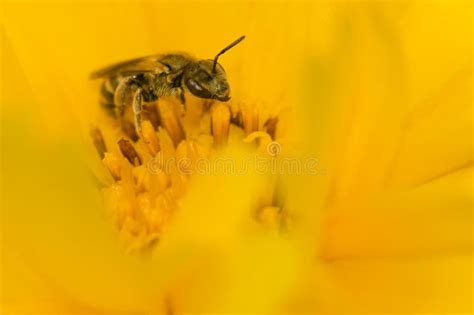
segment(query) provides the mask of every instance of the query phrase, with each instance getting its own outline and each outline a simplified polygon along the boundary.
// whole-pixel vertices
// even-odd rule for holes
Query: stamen
[[[264,124],[264,131],[265,131],[271,136],[272,140],[275,140],[276,131],[278,122],[278,117],[276,116],[277,117],[272,117],[268,119],[267,120]]]
[[[161,123],[168,132],[176,147],[185,137],[183,129],[180,122],[174,112],[172,108],[172,103],[167,101],[163,100],[159,103],[159,110]]]
[[[155,130],[154,129],[151,122],[147,120],[146,120],[142,122],[142,135],[143,139],[150,151],[153,156],[154,156],[159,152],[160,148],[158,137]]]
[[[113,178],[117,181],[120,180],[121,176],[121,167],[119,158],[113,153],[106,152],[104,157],[103,160],[104,165],[105,165],[111,174]]]
[[[141,165],[142,162],[134,147],[131,143],[131,142],[125,139],[122,139],[118,141],[118,143],[119,147],[122,154],[133,166],[137,166]]]
[[[247,147],[264,156],[268,156],[268,144],[275,140],[278,117],[261,116],[258,105],[250,104],[242,106],[236,110],[223,103],[195,99],[195,104],[188,102],[186,110],[173,98],[162,98],[156,103],[144,105],[141,133],[137,135],[133,119],[125,115],[119,119],[115,125],[101,127],[116,128],[108,134],[122,134],[116,139],[120,154],[117,150],[107,151],[106,144],[110,147],[114,144],[106,143],[100,130],[94,127],[90,132],[93,143],[100,156],[105,167],[116,181],[104,190],[104,195],[121,240],[128,252],[143,253],[157,244],[159,239],[165,239],[164,231],[179,208],[180,201],[185,195],[196,169],[196,161],[220,153],[215,147],[223,147],[229,144],[255,143]],[[284,202],[275,197],[273,185],[269,186],[269,191],[262,191],[263,200],[259,201],[250,215],[258,222],[276,231],[283,230],[288,226],[289,216],[284,214],[285,208]],[[260,118],[265,120],[263,127],[259,122]],[[180,116],[180,110],[185,112]],[[205,106],[210,106],[208,111]]]
[[[229,132],[230,116],[230,112],[229,107],[223,104],[217,103],[211,108],[212,132],[213,136],[215,145],[219,146],[225,144],[227,140]]]
[[[250,143],[255,142],[255,143],[258,148],[258,152],[262,154],[270,154],[273,152],[268,152],[268,146],[272,141],[272,140],[269,134],[265,132],[261,131],[255,131],[257,132],[253,132],[246,137],[246,138],[242,140],[247,143]]]
[[[138,221],[134,219],[130,216],[129,216],[127,217],[126,217],[121,228],[121,231],[132,236],[138,237],[136,236],[138,236],[142,233],[143,227]]]
[[[198,159],[207,157],[209,152],[208,149],[197,142],[193,140],[186,140],[181,142],[176,150],[176,156],[178,163],[177,167],[180,173],[184,175],[192,175],[193,171],[194,171],[195,163]]]
[[[156,104],[150,104],[148,105],[144,105],[143,108],[142,114],[143,120],[149,120],[155,130],[157,130],[160,124],[160,119]]]
[[[244,130],[247,135],[255,131],[258,131],[259,127],[259,115],[258,110],[256,107],[248,106],[243,106],[241,110],[242,112],[242,118]]]

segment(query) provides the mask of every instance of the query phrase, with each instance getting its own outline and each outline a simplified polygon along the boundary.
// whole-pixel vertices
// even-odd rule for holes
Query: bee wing
[[[148,72],[159,72],[166,71],[166,65],[159,62],[163,55],[152,55],[133,59],[118,63],[104,68],[92,73],[90,76],[91,79],[95,79],[99,78],[108,77],[116,75],[131,75],[139,73]]]

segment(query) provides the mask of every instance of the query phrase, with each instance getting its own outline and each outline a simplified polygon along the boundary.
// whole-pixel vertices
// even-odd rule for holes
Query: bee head
[[[237,44],[245,38],[245,36],[241,36],[241,37],[226,47],[220,52],[216,56],[213,60],[202,60],[191,65],[185,75],[184,80],[186,88],[195,96],[206,99],[217,99],[224,102],[230,100],[230,88],[226,76],[224,68],[217,62],[218,57]]]
[[[212,72],[213,60],[201,60],[190,67],[185,75],[184,80],[187,89],[194,95],[200,98],[209,99],[217,99],[224,102],[230,100],[230,89],[227,81],[225,72],[222,66],[218,64],[215,72]]]

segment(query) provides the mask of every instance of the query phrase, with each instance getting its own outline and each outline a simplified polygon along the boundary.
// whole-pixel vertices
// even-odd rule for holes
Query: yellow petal
[[[471,253],[473,249],[472,230],[473,226],[472,213],[472,180],[473,172],[472,168],[445,176],[408,191],[382,195],[373,201],[340,209],[335,209],[329,213],[324,226],[326,237],[322,255],[327,259],[336,259],[370,257],[419,257],[467,254]]]

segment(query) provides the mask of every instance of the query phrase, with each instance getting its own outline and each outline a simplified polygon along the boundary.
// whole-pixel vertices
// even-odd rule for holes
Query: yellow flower
[[[418,1],[410,2],[219,2],[210,0],[201,2],[27,2],[6,1],[3,5],[2,64],[2,288],[0,306],[3,313],[74,314],[250,312],[369,313],[472,313],[472,8],[469,2]],[[156,107],[163,122],[157,131],[152,119],[144,124],[143,138],[134,144],[113,120],[105,118],[97,104],[98,88],[87,79],[90,72],[109,63],[158,52],[187,51],[200,58],[211,58],[219,49],[242,33],[248,39],[222,58],[233,91],[230,107],[215,102],[206,112],[201,101],[192,99],[186,112],[172,100],[161,100]],[[270,152],[280,164],[284,158],[316,162],[318,171],[260,175],[254,164],[242,177],[228,174],[182,174],[183,168],[160,172],[167,158],[229,157],[238,165],[254,154],[268,158]],[[102,161],[94,150],[92,138],[100,145],[102,137],[107,148]],[[278,116],[275,138],[269,135]],[[275,139],[281,147],[266,146]],[[240,115],[242,123],[229,124]]]

